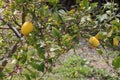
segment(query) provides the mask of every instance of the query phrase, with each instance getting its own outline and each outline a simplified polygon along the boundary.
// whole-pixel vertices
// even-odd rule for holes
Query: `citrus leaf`
[[[107,32],[98,32],[97,35],[94,36],[98,39],[104,40],[103,39],[107,38],[108,34]]]
[[[97,49],[98,54],[102,55],[103,53],[104,52],[100,49]]]
[[[30,61],[30,65],[35,69],[39,71],[44,72],[44,68],[45,66],[44,62],[40,63],[39,64],[34,62],[35,63],[31,62]]]
[[[39,66],[38,70],[44,72],[45,63],[44,65],[43,61]]]
[[[87,0],[83,0],[83,4],[85,8],[88,8],[89,6],[89,1]]]
[[[37,47],[38,54],[39,58],[44,59],[45,59],[44,53],[45,55],[45,49],[42,47]]]
[[[23,65],[26,61],[27,59],[27,52],[23,52],[25,53],[22,53],[20,60],[20,61]]]
[[[58,3],[60,1],[58,0],[48,0],[48,2],[52,5],[54,5]]]
[[[61,38],[61,34],[60,34],[59,30],[58,30],[54,27],[52,27],[52,33],[53,37],[56,37]]]
[[[4,2],[2,0],[0,0],[0,8],[2,7],[2,3]],[[0,10],[2,10],[0,9]]]
[[[62,15],[61,16],[59,12],[54,12],[53,14],[53,18],[55,21],[55,23],[58,27],[62,21],[63,23],[64,21]]]
[[[107,37],[111,37],[113,33],[113,29],[108,33]]]
[[[51,57],[49,60],[48,58],[48,62],[51,63],[53,62]]]
[[[113,26],[112,29],[114,31],[118,31],[119,30],[117,26]]]
[[[115,20],[114,20],[110,22],[111,24],[118,27],[119,29],[120,27],[120,22],[119,22]]]
[[[31,78],[36,78],[37,73],[35,72],[31,72],[31,76],[30,74]]]
[[[30,76],[28,74],[24,74],[24,75],[26,78],[26,80],[31,80]]]
[[[17,3],[22,3],[26,2],[26,0],[16,0]]]
[[[3,77],[5,77],[5,73],[1,72],[0,74],[0,78],[3,80]]]
[[[115,68],[120,68],[120,56],[119,56],[115,58],[114,59],[112,63],[112,64],[114,67]]]

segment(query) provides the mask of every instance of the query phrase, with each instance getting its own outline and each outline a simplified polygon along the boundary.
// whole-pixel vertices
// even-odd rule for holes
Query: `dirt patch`
[[[81,58],[85,59],[90,62],[90,64],[89,62],[90,66],[92,66],[96,68],[105,69],[111,72],[113,72],[113,67],[112,69],[111,65],[109,65],[105,62],[104,57],[98,54],[94,48],[89,48],[89,46],[87,42],[88,41],[83,40],[79,41],[81,42],[79,46],[77,46],[77,47],[74,52],[74,50],[70,50],[68,53],[63,54],[60,58],[60,60],[64,61],[65,60],[69,57],[74,54],[81,57]],[[112,64],[112,59],[110,59],[109,62],[110,63]]]

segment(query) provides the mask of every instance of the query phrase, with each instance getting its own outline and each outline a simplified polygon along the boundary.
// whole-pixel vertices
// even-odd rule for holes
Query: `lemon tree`
[[[77,8],[72,9],[69,11],[62,9],[59,4],[59,0],[48,0],[48,2],[45,1],[47,0],[11,0],[7,2],[8,1],[1,0],[0,3],[0,13],[1,11],[0,18],[1,23],[0,30],[0,49],[1,47],[0,54],[0,78],[3,79],[16,79],[16,77],[22,77],[23,80],[34,80],[32,79],[38,80],[42,79],[44,75],[48,72],[51,72],[55,64],[55,63],[60,56],[65,54],[67,52],[72,49],[75,49],[75,45],[79,44],[81,38],[84,38],[90,45],[95,47],[95,48],[102,57],[105,56],[104,58],[107,64],[110,66],[108,60],[109,62],[109,58],[111,55],[111,51],[107,50],[108,48],[113,49],[113,53],[117,55],[115,57],[114,55],[113,64],[112,68],[113,67],[117,75],[116,69],[120,68],[119,63],[119,53],[117,53],[119,50],[120,44],[119,46],[120,37],[119,39],[120,34],[119,30],[120,30],[119,14],[116,13],[118,8],[116,6],[117,4],[108,3],[104,5],[103,6],[101,10],[101,7],[98,11],[94,11],[97,5],[96,3],[91,3],[90,4],[88,0],[76,0],[76,4]],[[92,36],[94,37],[89,37]]]

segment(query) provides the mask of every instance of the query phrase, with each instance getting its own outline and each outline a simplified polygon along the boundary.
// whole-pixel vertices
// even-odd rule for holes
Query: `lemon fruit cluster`
[[[30,22],[26,22],[22,25],[21,30],[22,34],[25,36],[29,34],[31,32],[32,32],[34,27],[32,23]]]
[[[100,45],[100,44],[99,40],[95,37],[90,37],[89,42],[92,46],[96,47]]]

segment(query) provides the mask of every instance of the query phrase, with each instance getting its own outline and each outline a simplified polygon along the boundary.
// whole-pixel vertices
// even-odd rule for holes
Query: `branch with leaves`
[[[11,58],[12,54],[15,53],[16,49],[17,50],[18,43],[20,42],[16,42],[13,46],[11,50],[6,53],[6,57],[4,59],[0,68],[0,73],[1,73],[6,65],[7,65],[9,58]],[[5,23],[7,23],[8,28],[0,28],[3,29],[10,29],[14,32],[17,37],[17,38],[21,38],[21,35],[18,30],[14,27],[12,27],[11,23],[6,21],[2,18],[0,18],[1,21]]]
[[[13,54],[13,52],[14,54],[17,49],[18,43],[20,42],[16,42],[14,46],[12,48],[10,52],[9,50],[6,54],[6,56],[2,63],[1,67],[2,66],[1,68],[0,66],[0,74],[2,72],[4,68],[7,64],[9,59],[12,55]]]
[[[2,22],[7,23],[8,27],[13,31],[18,38],[21,38],[21,35],[18,30],[14,27],[12,27],[11,23],[6,21],[2,18],[0,18],[0,19]]]

